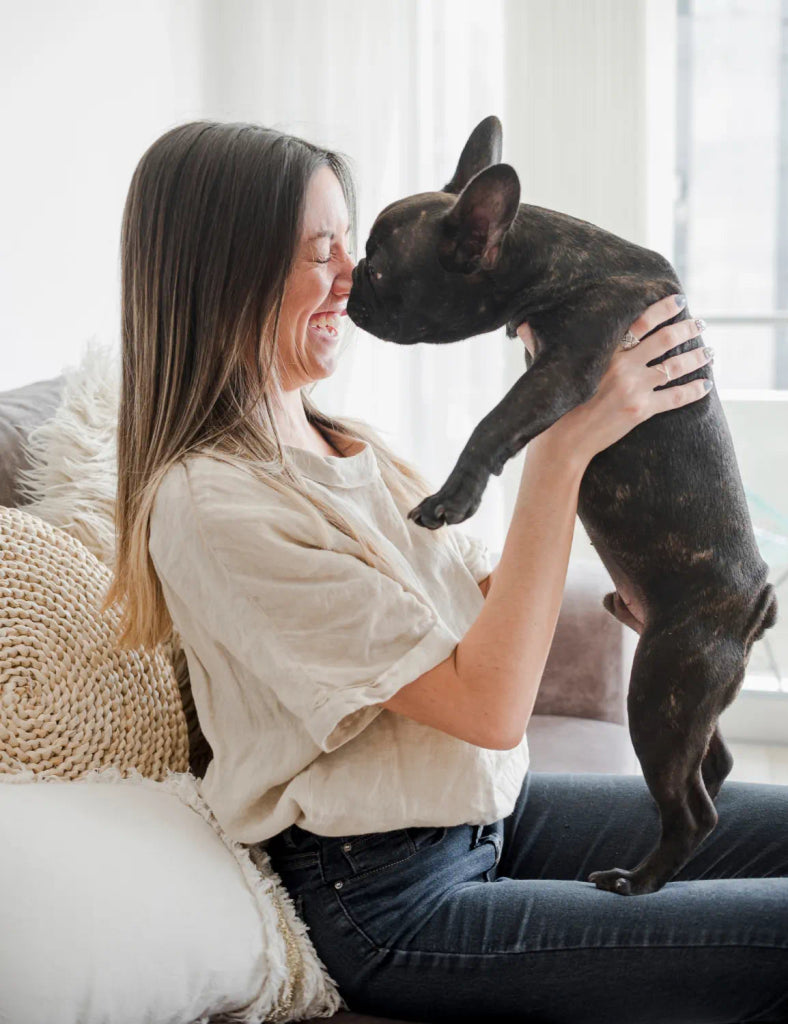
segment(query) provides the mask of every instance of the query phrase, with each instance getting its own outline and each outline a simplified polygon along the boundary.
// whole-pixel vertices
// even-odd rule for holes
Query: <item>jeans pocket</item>
[[[341,843],[341,850],[354,878],[360,878],[371,872],[382,871],[401,864],[408,860],[416,853],[439,845],[445,838],[448,832],[448,827],[408,827],[386,832],[343,837]]]
[[[437,872],[445,878],[453,857],[452,851],[441,847],[449,831],[448,827],[414,827],[365,836],[347,837],[340,846],[349,870],[341,877],[331,881],[335,897],[346,919],[366,942],[378,951],[397,945],[403,935],[413,930],[422,918],[425,904],[436,897],[434,878]]]
[[[417,851],[431,849],[437,847],[444,842],[449,831],[449,826],[434,827],[412,827],[407,829],[411,839]]]
[[[340,848],[348,867],[348,875],[357,880],[371,874],[384,871],[407,861],[418,851],[407,827],[391,831],[343,837]]]

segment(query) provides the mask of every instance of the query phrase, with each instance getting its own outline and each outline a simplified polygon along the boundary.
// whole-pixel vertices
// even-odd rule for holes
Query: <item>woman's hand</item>
[[[678,408],[696,401],[708,394],[712,381],[697,379],[684,384],[657,390],[669,380],[661,367],[666,367],[672,381],[710,362],[713,350],[702,347],[674,356],[658,365],[647,365],[681,343],[699,335],[699,324],[694,318],[661,327],[634,348],[619,350],[614,354],[594,396],[585,403],[569,411],[529,444],[529,448],[559,445],[563,453],[571,453],[586,464],[599,452],[610,446],[638,425],[658,413]],[[681,308],[673,295],[648,307],[629,328],[638,340],[659,324],[674,316]],[[528,348],[533,351],[528,323],[520,325],[517,332]]]

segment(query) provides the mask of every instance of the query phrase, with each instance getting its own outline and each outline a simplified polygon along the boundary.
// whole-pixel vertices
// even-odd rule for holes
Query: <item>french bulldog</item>
[[[581,484],[578,515],[617,588],[604,599],[607,610],[632,627],[628,605],[637,607],[643,624],[632,668],[627,701],[630,734],[649,789],[659,809],[662,832],[656,845],[636,867],[597,870],[587,879],[601,889],[625,895],[653,893],[674,877],[719,820],[714,801],[734,762],[718,728],[718,718],[739,692],[753,643],[776,621],[777,602],[756,544],[730,434],[715,388],[697,402],[653,416],[590,461]],[[439,191],[420,193],[390,204],[377,216],[356,269],[346,311],[359,328],[398,345],[455,343],[505,326],[509,338],[527,321],[533,339],[534,355],[526,354],[526,371],[475,429],[443,486],[408,514],[429,530],[464,521],[477,510],[491,473],[500,474],[506,461],[566,412],[591,398],[630,325],[647,306],[684,290],[670,262],[661,255],[572,216],[522,203],[516,170],[501,161],[501,124],[489,116],[470,134],[451,181]],[[702,345],[700,327],[692,337],[652,363]],[[664,386],[712,374],[708,363]],[[669,322],[690,318],[686,307]]]

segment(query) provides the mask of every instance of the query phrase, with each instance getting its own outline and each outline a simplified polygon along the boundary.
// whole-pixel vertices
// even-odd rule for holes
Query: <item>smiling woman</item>
[[[123,640],[132,644],[155,642],[171,632],[171,616],[147,550],[150,517],[159,484],[174,465],[197,452],[240,466],[304,508],[322,532],[333,529],[358,544],[359,557],[382,572],[393,572],[387,557],[363,522],[328,502],[310,483],[294,453],[337,456],[368,446],[394,499],[409,508],[431,488],[412,467],[392,453],[366,423],[324,415],[309,399],[309,387],[335,371],[341,323],[350,288],[356,212],[355,187],[345,158],[303,140],[256,124],[197,121],[177,126],[156,140],[138,162],[126,199],[121,236],[123,376],[118,436],[117,567],[107,603],[122,602]]]

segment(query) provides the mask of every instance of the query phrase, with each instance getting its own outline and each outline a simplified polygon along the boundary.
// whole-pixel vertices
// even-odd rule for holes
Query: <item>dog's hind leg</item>
[[[732,770],[734,759],[717,726],[710,739],[708,748],[702,764],[703,779],[710,797],[715,800],[725,779]],[[753,643],[762,637],[765,631],[775,624],[777,616],[777,602],[773,586],[767,583],[760,592],[748,624],[744,643],[746,661],[749,657],[749,651]],[[729,693],[729,704],[732,700],[735,693]]]
[[[667,630],[648,629],[642,636],[635,657],[628,701],[630,734],[648,787],[660,811],[661,835],[657,846],[636,866],[629,870],[618,868],[592,873],[588,879],[602,889],[622,894],[642,894],[657,891],[677,873],[717,823],[717,812],[704,783],[702,768],[720,713],[739,688],[744,670],[743,645],[734,639],[713,637],[710,630],[704,635],[682,635],[680,628]],[[712,759],[720,755],[725,745],[714,740]]]
[[[702,763],[702,777],[707,791],[712,800],[716,799],[722,785],[732,769],[734,761],[733,757],[723,738],[717,725],[709,741],[709,745]]]

